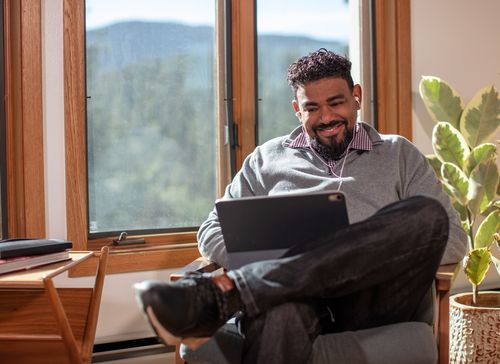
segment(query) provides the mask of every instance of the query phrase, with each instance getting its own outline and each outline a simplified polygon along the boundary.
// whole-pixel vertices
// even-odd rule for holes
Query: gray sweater
[[[391,203],[417,195],[427,195],[440,201],[447,211],[450,218],[450,229],[448,242],[441,264],[459,262],[464,255],[467,238],[456,213],[434,172],[420,151],[410,142],[401,136],[380,134],[366,123],[361,123],[367,132],[373,143],[373,149],[369,151],[352,151],[348,154],[343,171],[341,190],[346,196],[347,208],[350,222],[354,223],[367,218],[383,207]],[[256,148],[246,159],[241,169],[226,189],[224,199],[250,196],[283,194],[290,191],[298,192],[336,191],[339,186],[340,178],[331,173],[325,162],[308,148],[290,148],[289,144],[302,131],[300,126],[289,135],[273,139]],[[227,255],[216,211],[214,209],[200,228],[198,234],[198,244],[200,252],[203,256],[227,268]],[[340,175],[342,160],[336,166],[335,174]]]

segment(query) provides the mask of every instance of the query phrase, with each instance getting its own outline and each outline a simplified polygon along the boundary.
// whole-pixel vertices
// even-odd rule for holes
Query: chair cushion
[[[317,364],[335,363],[362,364],[384,364],[388,363],[411,364],[433,364],[437,362],[437,347],[431,326],[421,322],[407,322],[369,329],[335,334],[322,335],[317,338],[313,346],[313,352],[310,363]],[[234,364],[240,362],[243,342],[234,322],[229,322],[220,329],[213,338],[196,350],[191,350],[182,345],[180,356],[190,364],[212,363],[225,364]]]
[[[329,363],[333,361],[337,364],[341,363],[358,364],[383,364],[390,363],[413,364],[433,364],[437,362],[437,345],[430,325],[420,322],[407,322],[358,331],[324,335],[318,337],[314,343],[311,363],[318,364]]]

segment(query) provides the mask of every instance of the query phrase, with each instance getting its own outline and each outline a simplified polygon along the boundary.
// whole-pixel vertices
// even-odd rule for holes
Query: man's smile
[[[319,136],[324,137],[330,137],[335,136],[342,132],[347,125],[347,120],[335,120],[328,123],[322,123],[319,125],[313,128],[314,132]]]

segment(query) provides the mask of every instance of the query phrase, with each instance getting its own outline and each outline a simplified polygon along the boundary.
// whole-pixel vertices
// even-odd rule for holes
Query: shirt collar
[[[356,123],[354,129],[354,135],[350,147],[351,151],[353,149],[369,151],[373,149],[373,143],[367,132],[363,126],[359,123]],[[308,134],[302,128],[301,132],[292,140],[288,146],[291,148],[304,148],[311,149],[311,140]]]

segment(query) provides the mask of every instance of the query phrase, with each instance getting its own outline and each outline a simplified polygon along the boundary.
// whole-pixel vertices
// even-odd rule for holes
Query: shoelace
[[[228,304],[226,295],[224,295],[212,281],[210,277],[199,273],[191,273],[187,275],[194,280],[197,284],[197,290],[200,292],[197,296],[198,300],[203,300],[204,297],[208,297],[209,295],[215,298],[216,303],[218,311],[219,321],[224,323],[228,317]],[[202,306],[204,302],[199,302]]]

